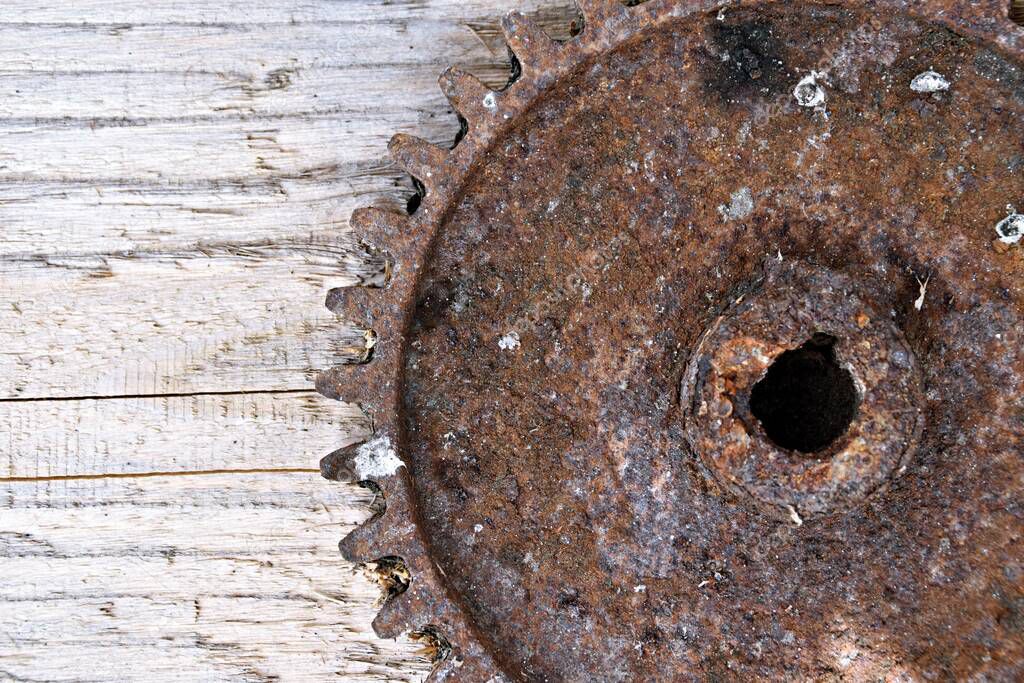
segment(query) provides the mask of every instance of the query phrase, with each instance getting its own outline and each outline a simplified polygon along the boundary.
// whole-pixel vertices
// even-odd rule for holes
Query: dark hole
[[[388,598],[402,594],[409,588],[410,578],[408,567],[403,558],[396,556],[385,556],[374,561],[375,569],[378,579]]]
[[[465,138],[469,131],[469,127],[468,120],[456,112],[457,119],[459,124],[459,130],[457,133],[451,148],[454,150],[464,138]]]
[[[1019,25],[1024,27],[1024,0],[1011,0],[1009,13],[1010,19]]]
[[[584,18],[577,11],[577,16],[570,22],[569,31],[570,38],[575,37],[581,34],[585,27]]]
[[[858,405],[857,391],[851,373],[840,366],[835,353],[836,337],[818,332],[799,348],[783,352],[769,368],[766,374],[752,389],[749,403],[752,414],[760,421],[770,439],[781,447],[809,454],[825,448],[845,432],[854,418]]]
[[[426,193],[426,189],[422,182],[412,176],[412,182],[415,192],[415,194],[411,196],[407,202],[406,210],[409,215],[414,215],[419,208]]]
[[[509,88],[522,77],[522,66],[520,60],[509,47],[508,53],[510,64],[510,74],[507,82],[502,89],[503,91]]]

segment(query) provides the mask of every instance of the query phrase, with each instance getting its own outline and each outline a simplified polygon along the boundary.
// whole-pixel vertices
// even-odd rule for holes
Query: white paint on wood
[[[379,641],[369,630],[377,590],[338,557],[336,542],[366,515],[367,492],[322,481],[315,471],[320,456],[351,441],[365,426],[355,408],[313,396],[313,374],[343,357],[352,338],[321,304],[328,289],[349,283],[367,267],[352,256],[346,218],[357,205],[404,202],[410,184],[385,157],[388,137],[405,131],[445,144],[458,127],[435,82],[444,65],[460,62],[496,88],[506,80],[508,60],[498,29],[498,18],[513,7],[533,11],[563,38],[574,12],[569,2],[534,0],[78,0],[72,3],[5,0],[0,11],[0,648],[0,680],[421,680],[427,668],[411,643]]]

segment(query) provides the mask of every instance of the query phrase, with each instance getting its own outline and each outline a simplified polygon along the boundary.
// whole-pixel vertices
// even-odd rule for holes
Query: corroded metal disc
[[[582,2],[588,26],[574,41],[556,45],[516,14],[504,26],[524,73],[508,90],[495,94],[455,71],[441,79],[469,130],[451,153],[402,136],[392,145],[397,159],[425,185],[426,197],[411,218],[364,210],[353,221],[391,263],[387,287],[332,293],[331,307],[376,332],[366,364],[325,372],[318,385],[326,395],[359,401],[375,421],[373,438],[324,458],[325,476],[376,482],[387,509],[341,544],[346,557],[383,569],[391,595],[376,625],[385,636],[414,628],[441,659],[434,676],[471,680],[963,679],[1018,680],[1024,676],[1024,263],[1017,243],[1024,220],[1011,205],[1024,206],[1024,31],[1009,20],[1004,2],[701,3],[652,1],[629,9],[613,2]]]

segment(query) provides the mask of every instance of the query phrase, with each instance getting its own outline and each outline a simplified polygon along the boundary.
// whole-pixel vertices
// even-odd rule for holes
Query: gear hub
[[[707,329],[691,356],[682,386],[682,422],[689,445],[721,485],[740,497],[747,496],[782,515],[798,520],[855,505],[899,473],[916,445],[923,422],[923,399],[913,351],[894,323],[868,303],[879,300],[879,292],[857,292],[865,283],[833,271],[809,271],[803,266],[780,268],[753,292],[740,297]]]
[[[390,151],[424,190],[411,215],[366,208],[351,218],[370,255],[388,264],[375,284],[330,292],[328,307],[366,332],[367,348],[317,379],[322,394],[359,403],[372,421],[372,437],[323,458],[324,476],[361,482],[381,493],[375,516],[342,542],[342,553],[373,571],[388,595],[374,626],[385,637],[412,630],[438,659],[434,679],[499,680],[1019,680],[1024,676],[1024,286],[1016,206],[1024,206],[1024,34],[1001,1],[713,2],[653,0],[629,8],[612,0],[586,0],[582,33],[558,44],[517,13],[502,24],[521,73],[500,93],[453,69],[440,79],[466,130],[452,151],[399,135]]]

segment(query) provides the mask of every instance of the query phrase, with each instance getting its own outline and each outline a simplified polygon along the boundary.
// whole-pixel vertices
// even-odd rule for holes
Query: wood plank
[[[268,69],[252,74],[193,71],[157,79],[152,73],[132,71],[19,72],[0,74],[0,120],[20,119],[29,122],[71,123],[70,119],[111,120],[115,122],[244,117],[279,118],[289,116],[340,114],[370,118],[378,114],[415,123],[427,113],[447,108],[436,82],[443,65],[433,61],[423,64],[395,64],[384,68],[378,65],[340,69],[314,67],[301,70],[288,69],[278,70]],[[499,51],[491,62],[477,57],[471,69],[497,87],[508,78],[507,61]]]
[[[151,65],[145,61],[151,50],[141,51],[142,60],[133,60],[131,70],[105,68],[110,40],[121,38],[85,25],[75,27],[82,32],[80,54],[72,56],[65,50],[55,51],[52,62],[39,64],[35,48],[27,54],[20,50],[25,38],[0,54],[0,118],[61,120],[71,118],[133,120],[210,117],[238,114],[250,116],[279,116],[307,114],[412,110],[433,111],[441,99],[435,83],[442,68],[454,62],[476,74],[493,87],[500,87],[508,78],[508,57],[498,24],[499,14],[485,13],[477,20],[434,17],[436,24],[454,32],[444,53],[433,50],[414,50],[390,43],[376,43],[369,52],[373,61],[340,64],[320,58],[302,64],[287,45],[275,46],[273,53],[249,46],[228,65],[211,63],[208,53],[223,41],[204,46],[202,39],[185,30],[188,42],[197,46],[177,55],[178,69],[158,54]],[[296,36],[309,50],[330,55],[338,44],[349,44],[351,35],[362,36],[366,23],[333,28],[317,22],[322,34]],[[565,38],[574,13],[567,7],[555,7],[534,15],[551,34]],[[38,40],[51,40],[52,26]],[[70,29],[62,26],[58,33],[63,40]],[[352,52],[362,51],[366,46],[354,44]],[[153,78],[157,66],[163,78]],[[281,27],[270,27],[278,36]],[[18,25],[24,31],[34,27]]]
[[[436,64],[438,43],[445,45],[444,56],[449,60],[471,62],[482,47],[472,28],[464,23],[423,18],[412,31],[405,23],[389,21],[342,23],[251,24],[237,25],[189,24],[80,26],[72,24],[0,24],[0,72],[70,72],[123,71],[160,73],[165,80],[171,73],[186,76],[193,72],[247,74],[264,74],[281,69],[296,71],[316,67],[333,69],[401,64]]]
[[[6,125],[0,128],[0,153],[3,157],[0,183],[50,181],[96,185],[146,182],[163,186],[187,183],[268,183],[278,179],[301,179],[314,181],[323,176],[328,178],[353,160],[380,159],[394,131],[418,129],[415,121],[390,120],[384,115],[365,120],[360,117],[307,117],[278,120],[157,122],[139,126]],[[454,122],[445,126],[454,131]]]
[[[141,510],[153,510],[156,517],[174,508],[180,515],[185,506],[198,504],[211,509],[284,510],[308,504],[307,493],[322,486],[337,506],[328,508],[332,517],[353,523],[364,518],[368,494],[361,488],[328,482],[312,471],[281,472],[277,473],[197,471],[183,471],[154,476],[141,475],[122,476],[115,474],[58,479],[40,478],[28,481],[13,481],[7,478],[0,479],[0,500],[5,508],[1,519],[7,519],[8,511],[20,508],[45,509],[70,509],[88,506],[113,510],[132,508],[132,514],[142,514]],[[117,527],[119,515],[110,515],[114,538],[130,539],[134,543],[141,542],[123,527]],[[181,528],[190,537],[203,531],[189,527]],[[220,541],[226,547],[236,547],[238,538]],[[303,468],[308,465],[298,454],[293,465]],[[203,522],[214,533],[220,533],[215,523]],[[291,486],[282,482],[308,482],[309,486]],[[189,523],[200,523],[201,515],[188,519]],[[89,544],[87,536],[78,538],[80,543]],[[244,528],[231,533],[245,536]],[[4,546],[7,553],[18,544]],[[66,532],[76,533],[72,526]],[[185,546],[193,542],[185,539]]]
[[[311,391],[283,394],[249,394],[174,396],[105,400],[0,402],[0,481],[12,478],[58,478],[203,471],[317,469],[319,458],[367,431],[365,420],[357,407],[324,399]]]
[[[73,3],[55,5],[24,0],[6,0],[0,23],[54,23],[102,25],[113,24],[208,24],[267,23],[386,22],[401,23],[431,18],[438,19],[464,20],[477,17],[492,20],[513,9],[529,12],[569,11],[573,3],[562,0],[554,2],[542,0],[389,0],[304,0],[300,2],[281,2],[274,0],[192,0],[186,4],[178,0],[151,0],[143,4],[129,0],[77,0]]]
[[[277,244],[206,247],[202,251],[0,261],[0,371],[0,398],[75,398],[245,391],[308,390],[317,371],[345,361],[354,338],[346,326],[322,306],[327,290],[353,282],[350,269],[343,266],[350,253],[336,244],[290,244],[283,241]]]
[[[201,252],[218,244],[271,243],[285,235],[290,242],[334,245],[342,249],[349,245],[347,219],[356,207],[374,204],[390,204],[397,208],[413,193],[410,182],[384,161],[327,171],[309,179],[274,178],[264,182],[193,184],[173,186],[110,184],[100,187],[86,183],[38,182],[0,183],[0,216],[4,221],[5,240],[0,241],[0,258],[22,261],[64,255],[100,257],[139,252]]]
[[[216,680],[322,680],[343,676],[357,681],[420,681],[427,670],[409,642],[380,641],[366,632],[378,590],[339,559],[335,543],[351,526],[365,516],[366,495],[353,487],[326,485],[316,474],[179,476],[97,482],[0,482],[0,499],[8,502],[0,521],[0,556],[5,557],[0,599],[0,678],[20,680]]]

